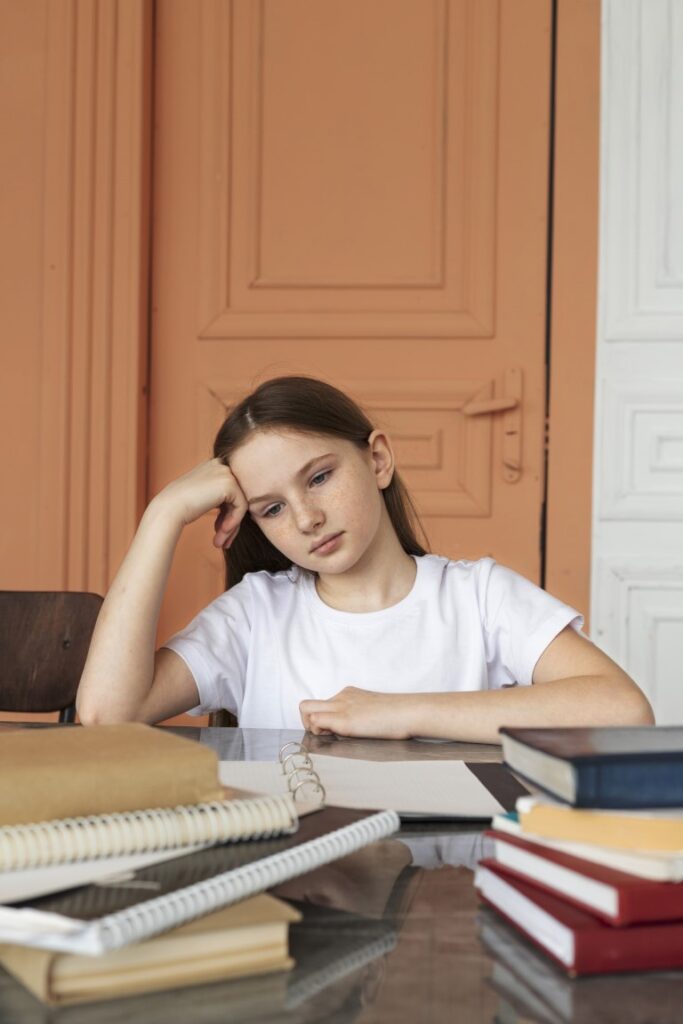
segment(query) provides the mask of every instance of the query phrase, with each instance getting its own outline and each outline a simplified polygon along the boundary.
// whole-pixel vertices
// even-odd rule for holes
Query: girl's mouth
[[[338,547],[341,542],[343,532],[338,532],[325,539],[315,547],[311,549],[311,554],[324,555],[331,553]]]

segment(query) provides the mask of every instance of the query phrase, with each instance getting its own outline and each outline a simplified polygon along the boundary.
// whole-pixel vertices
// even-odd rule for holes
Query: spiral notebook
[[[151,866],[136,873],[134,878],[104,885],[90,885],[68,892],[13,906],[0,906],[0,941],[91,955],[112,951],[153,936],[222,907],[227,906],[349,854],[398,830],[400,822],[394,811],[366,814],[331,807],[303,818],[296,834],[280,838],[209,847],[184,857]]]
[[[320,791],[312,777],[302,780],[297,777],[303,761],[284,750],[280,772],[291,781],[291,788],[285,785],[281,793],[276,795],[243,794],[238,790],[221,788],[218,783],[218,762],[214,755],[215,789],[228,799],[175,807],[159,807],[0,826],[0,904],[33,898],[81,884],[98,881],[110,874],[139,868],[212,843],[259,839],[295,832],[300,816],[321,807]],[[181,739],[182,747],[199,745]]]

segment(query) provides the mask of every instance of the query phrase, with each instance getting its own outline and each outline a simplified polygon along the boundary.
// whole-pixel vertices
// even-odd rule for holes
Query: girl
[[[155,722],[191,709],[198,714],[227,707],[244,727],[301,728],[352,736],[399,738],[419,736],[497,743],[500,725],[651,724],[651,708],[634,681],[581,634],[582,616],[490,558],[456,562],[426,553],[413,532],[410,500],[396,471],[391,442],[344,393],[319,380],[291,376],[266,381],[232,410],[216,437],[213,458],[171,483],[152,500],[101,609],[76,703],[83,723],[135,720]],[[229,588],[155,654],[154,642],[159,610],[174,550],[183,527],[217,507],[214,544],[225,551]]]

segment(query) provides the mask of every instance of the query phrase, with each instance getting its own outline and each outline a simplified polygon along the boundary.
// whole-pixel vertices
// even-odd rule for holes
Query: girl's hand
[[[193,522],[213,508],[219,508],[219,513],[214,523],[215,534],[213,543],[217,547],[228,548],[237,534],[241,522],[247,511],[247,502],[237,480],[228,466],[224,465],[220,459],[215,458],[199,465],[166,486],[153,501],[156,505],[171,511],[181,527]]]
[[[347,687],[328,700],[303,700],[299,706],[304,727],[313,734],[333,733],[344,736],[401,739],[411,738],[411,709],[415,694],[388,694],[351,687]]]

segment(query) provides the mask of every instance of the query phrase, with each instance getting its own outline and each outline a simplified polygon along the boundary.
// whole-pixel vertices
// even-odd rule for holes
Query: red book
[[[494,840],[495,862],[516,876],[584,909],[613,925],[628,925],[636,923],[683,920],[683,884],[649,880],[595,863],[506,833],[491,830],[484,833]]]
[[[521,880],[491,859],[484,859],[478,866],[475,877],[475,885],[484,902],[494,907],[505,919],[569,973],[578,975],[616,972],[673,969],[683,967],[683,922],[633,925],[625,928],[616,928],[606,924],[594,916]]]

